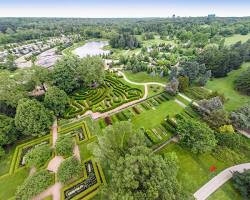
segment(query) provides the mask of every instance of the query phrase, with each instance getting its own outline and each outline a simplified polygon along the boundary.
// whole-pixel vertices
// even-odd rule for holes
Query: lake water
[[[88,55],[91,56],[101,55],[105,54],[105,55],[110,53],[110,51],[108,50],[104,50],[102,49],[103,47],[108,45],[109,43],[106,41],[98,41],[94,42],[89,42],[82,46],[73,50],[73,53],[77,55],[81,58],[88,56]]]

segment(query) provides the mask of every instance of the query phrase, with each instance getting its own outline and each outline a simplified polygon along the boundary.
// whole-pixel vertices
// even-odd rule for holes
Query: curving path
[[[136,85],[145,85],[143,86],[152,85],[158,85],[164,87],[167,85],[165,84],[164,84],[157,82],[148,82],[142,83],[134,82],[128,79],[124,73],[120,71],[119,70],[118,74],[123,76],[124,79],[129,83]]]
[[[204,185],[197,191],[194,194],[194,196],[196,200],[205,200],[214,192],[232,177],[232,172],[239,171],[237,172],[242,172],[246,169],[250,169],[250,163],[243,163],[245,164],[236,165],[228,168],[223,171],[216,176]]]
[[[78,117],[79,118],[83,118],[87,116],[90,116],[95,120],[99,118],[105,117],[109,115],[117,113],[126,108],[134,106],[134,105],[139,103],[146,99],[148,95],[148,85],[158,85],[162,87],[165,87],[165,84],[157,82],[148,82],[142,83],[134,82],[128,79],[124,73],[120,71],[118,71],[118,74],[122,76],[123,76],[124,80],[131,84],[144,86],[144,96],[140,99],[126,103],[110,111],[103,113],[88,111],[84,114]],[[193,100],[183,94],[179,93],[178,94],[185,99],[190,102]],[[175,98],[175,102],[179,104],[180,106],[185,107],[187,106],[178,100],[176,99]]]

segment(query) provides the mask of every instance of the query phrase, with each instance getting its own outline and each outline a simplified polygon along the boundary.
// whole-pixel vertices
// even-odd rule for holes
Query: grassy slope
[[[237,76],[239,76],[241,72],[242,72],[248,68],[249,66],[250,68],[250,62],[246,63],[244,63],[239,70],[235,70],[229,73],[227,77],[215,79],[207,83],[206,87],[211,90],[216,91],[216,90],[220,92],[225,94],[226,98],[230,99],[225,103],[225,109],[230,111],[236,109],[240,107],[244,104],[248,102],[250,102],[250,97],[245,95],[240,94],[240,93],[235,90],[234,89],[234,85],[233,83]]]
[[[145,72],[143,72],[133,73],[129,71],[126,71],[124,72],[127,78],[132,81],[141,83],[150,82],[155,82],[164,83],[164,84],[168,81],[167,78],[158,76],[152,77],[154,76],[151,76]]]
[[[0,199],[6,199],[6,200],[13,197],[15,194],[17,187],[22,184],[25,179],[28,175],[28,171],[24,168],[13,174],[8,176],[2,177],[0,179]]]
[[[235,190],[233,187],[231,182],[228,182],[226,183],[214,193],[207,199],[210,200],[242,200],[242,198],[240,194],[236,191]]]
[[[12,147],[0,160],[0,176],[1,176],[9,172],[9,170],[12,159],[15,149],[15,147]]]
[[[139,115],[134,116],[131,120],[131,121],[135,126],[139,128],[143,127],[146,129],[152,128],[160,124],[166,117],[168,115],[172,116],[182,111],[184,109],[177,104],[177,103],[172,100],[171,101],[167,101],[156,107],[155,106],[155,110],[151,109],[147,111],[145,111]]]
[[[195,155],[185,150],[178,145],[176,144],[171,144],[161,151],[161,153],[174,152],[178,157],[179,164],[180,170],[179,168],[178,178],[183,185],[185,189],[191,193],[193,193],[197,190],[215,175],[214,173],[210,172],[210,166],[215,165],[217,169],[216,168],[216,173],[220,172],[224,169],[228,167],[227,164],[217,160],[216,158],[209,154],[197,155]]]
[[[250,39],[250,32],[248,35],[244,35],[236,34],[232,36],[225,38],[225,44],[227,45],[231,45],[237,43],[238,41],[245,42],[249,39]]]
[[[146,97],[150,97],[160,93],[164,91],[164,88],[160,86],[154,85],[150,85],[146,86],[148,87],[148,96]]]

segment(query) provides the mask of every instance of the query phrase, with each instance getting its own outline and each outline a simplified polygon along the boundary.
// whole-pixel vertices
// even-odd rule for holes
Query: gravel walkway
[[[245,168],[246,169],[250,169],[250,163],[243,163],[245,164],[236,165],[228,168],[223,171],[216,176],[208,182],[203,186],[196,192],[194,194],[195,199],[200,200],[205,200],[214,192],[226,182],[232,177],[232,172],[238,171],[239,172],[243,172]]]

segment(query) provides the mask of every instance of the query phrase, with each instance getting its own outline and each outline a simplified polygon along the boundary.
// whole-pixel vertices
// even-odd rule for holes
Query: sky
[[[215,14],[218,16],[250,16],[250,0],[191,0],[187,1],[183,0],[121,0],[123,1],[115,0],[39,0],[0,0],[0,17],[71,17],[94,18],[127,17],[169,17],[174,14],[177,16],[205,16],[209,14]]]

